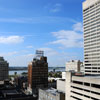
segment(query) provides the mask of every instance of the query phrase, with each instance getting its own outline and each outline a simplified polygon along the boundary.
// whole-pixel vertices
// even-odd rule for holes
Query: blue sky
[[[35,50],[39,49],[45,51],[45,55],[46,57],[47,55],[48,59],[49,66],[65,66],[66,61],[72,60],[73,59],[77,60],[78,59],[83,60],[83,39],[82,18],[82,2],[85,0],[0,0],[0,56],[4,56],[5,59],[9,62],[10,66],[27,66],[29,62],[33,59],[35,52]]]

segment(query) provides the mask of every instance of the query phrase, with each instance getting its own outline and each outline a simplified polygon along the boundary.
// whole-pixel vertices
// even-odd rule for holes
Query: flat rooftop
[[[100,79],[100,75],[74,75],[72,76],[80,77],[91,78]]]
[[[57,93],[65,93],[61,91],[57,91],[59,90],[52,88],[48,88],[50,89],[43,89],[45,92],[50,93],[56,96]]]

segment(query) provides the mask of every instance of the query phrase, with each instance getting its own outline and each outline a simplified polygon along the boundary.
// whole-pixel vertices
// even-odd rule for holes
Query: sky
[[[79,60],[83,61],[83,28],[82,21],[83,23],[82,10],[82,2],[85,0],[0,0],[0,56],[1,56],[5,57],[3,58],[8,61],[10,66],[28,66],[28,63],[34,58],[36,49],[37,50],[44,50],[45,54],[48,58],[48,62],[49,66],[65,66],[66,62],[72,60]]]

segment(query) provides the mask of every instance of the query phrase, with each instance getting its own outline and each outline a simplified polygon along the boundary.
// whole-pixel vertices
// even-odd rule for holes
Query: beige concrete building
[[[72,60],[66,63],[66,71],[67,71],[80,72],[82,68],[80,67],[83,67],[83,63],[79,60]]]
[[[8,79],[8,74],[9,68],[8,70],[9,66],[9,65],[7,61],[5,61],[3,57],[0,57],[0,81],[5,81],[3,80]]]
[[[65,79],[59,79],[61,80],[57,80],[57,90],[60,91],[64,92],[65,94],[65,81],[66,83]]]
[[[71,74],[71,72],[67,72],[67,76],[66,74],[67,78],[66,83],[66,100],[100,100],[100,76],[76,76]]]
[[[85,68],[85,74],[91,74],[93,75],[100,74],[100,0],[85,0],[87,1],[83,2],[83,17],[84,33],[84,52]]]
[[[39,100],[65,100],[65,93],[62,92],[52,88],[48,89],[39,89]]]

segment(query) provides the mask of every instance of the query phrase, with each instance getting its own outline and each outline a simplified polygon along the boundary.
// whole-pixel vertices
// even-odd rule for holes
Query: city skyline
[[[76,0],[61,0],[63,1],[58,0],[52,1],[54,0],[43,0],[42,2],[39,0],[35,1],[31,0],[15,0],[17,1],[10,0],[5,2],[5,0],[1,0],[0,3],[0,48],[1,46],[0,52],[0,56],[4,56],[5,59],[9,62],[10,66],[27,66],[34,56],[35,49],[39,49],[44,50],[45,54],[48,58],[49,67],[50,66],[65,66],[65,62],[74,59],[78,59],[83,60],[83,44],[82,15],[82,2],[86,0],[79,1],[81,0],[74,1]]]

